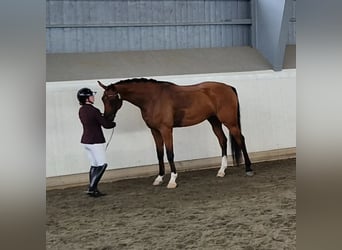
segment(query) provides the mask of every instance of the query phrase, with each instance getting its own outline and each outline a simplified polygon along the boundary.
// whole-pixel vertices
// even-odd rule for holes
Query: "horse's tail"
[[[237,143],[235,139],[229,131],[231,150],[232,156],[234,165],[239,165],[241,161],[241,149],[239,145]],[[240,110],[238,95],[236,90],[233,86],[232,89],[236,95],[237,101],[237,117],[238,127],[241,132]]]

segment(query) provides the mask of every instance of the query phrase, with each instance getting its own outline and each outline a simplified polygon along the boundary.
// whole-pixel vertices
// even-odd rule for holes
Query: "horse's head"
[[[114,84],[112,84],[108,86],[106,86],[99,81],[98,80],[98,84],[104,89],[104,93],[103,94],[102,99],[104,106],[104,117],[109,120],[113,121],[118,110],[121,108],[122,104],[122,100],[119,93],[116,88]]]

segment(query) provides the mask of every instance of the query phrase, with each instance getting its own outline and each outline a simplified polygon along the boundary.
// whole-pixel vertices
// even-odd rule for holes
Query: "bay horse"
[[[244,156],[246,176],[252,176],[253,172],[247,151],[244,137],[241,132],[240,111],[238,96],[235,88],[224,83],[216,82],[203,82],[195,85],[181,86],[168,82],[142,78],[135,78],[120,81],[106,86],[99,81],[97,82],[104,90],[102,98],[104,106],[104,117],[110,120],[114,120],[117,112],[122,106],[123,100],[127,101],[140,108],[143,119],[151,131],[155,142],[159,167],[159,174],[154,180],[153,185],[160,185],[163,181],[165,173],[164,160],[164,145],[165,145],[167,157],[171,170],[171,177],[166,188],[175,188],[177,185],[176,181],[177,175],[176,168],[174,162],[173,139],[173,128],[190,126],[208,120],[212,127],[214,133],[217,137],[221,148],[222,155],[221,166],[217,174],[218,177],[224,177],[227,166],[227,139],[222,128],[222,124],[226,126],[229,131],[232,155],[234,165],[238,165],[241,161],[241,150]]]

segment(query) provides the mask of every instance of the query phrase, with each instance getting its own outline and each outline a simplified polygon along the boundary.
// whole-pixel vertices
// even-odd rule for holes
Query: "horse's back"
[[[202,88],[205,88],[210,89],[214,91],[217,90],[222,91],[231,91],[233,87],[225,83],[221,82],[209,81],[205,81],[207,82],[202,82],[198,84],[197,85]]]
[[[230,105],[237,102],[237,93],[234,87],[229,85],[225,83],[212,81],[207,81],[196,84],[183,86],[178,85],[174,85],[170,86],[173,90],[171,91],[176,95],[172,95],[178,97],[182,96],[186,99],[195,99],[198,104],[202,100],[206,100],[211,102],[215,104],[215,106],[220,105]]]
[[[198,84],[198,87],[206,91],[208,95],[212,98],[213,98],[219,102],[224,102],[237,99],[237,94],[235,88],[232,86],[221,82],[207,81],[208,82],[203,82]]]
[[[202,82],[197,84],[189,85],[176,85],[176,84],[168,86],[171,90],[179,93],[180,92],[189,93],[198,91],[201,92],[209,92],[207,93],[213,92],[217,93],[219,92],[230,93],[234,93],[234,87],[231,86],[225,83],[212,81],[205,81],[207,82]]]

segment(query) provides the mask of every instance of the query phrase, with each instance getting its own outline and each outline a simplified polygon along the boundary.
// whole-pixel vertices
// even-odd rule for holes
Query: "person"
[[[89,186],[86,192],[89,196],[96,197],[102,196],[106,194],[100,192],[97,187],[99,182],[103,175],[107,167],[107,162],[105,152],[105,138],[103,133],[102,128],[103,127],[107,129],[114,128],[117,124],[113,121],[108,120],[101,114],[100,110],[93,106],[95,99],[95,92],[88,88],[82,88],[77,92],[77,96],[79,103],[81,106],[79,110],[79,118],[82,124],[83,130],[81,139],[81,143],[84,147],[87,155],[90,161],[89,180]]]

